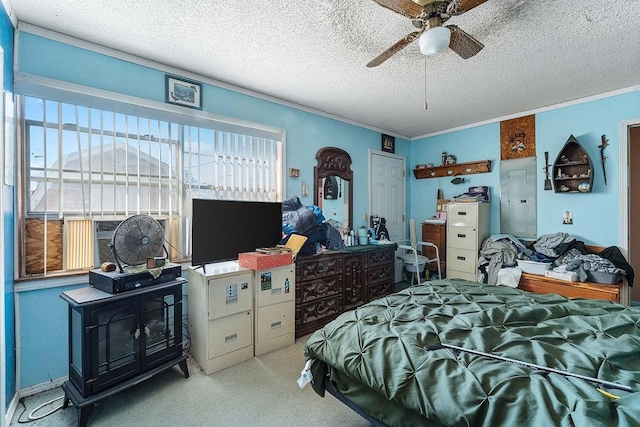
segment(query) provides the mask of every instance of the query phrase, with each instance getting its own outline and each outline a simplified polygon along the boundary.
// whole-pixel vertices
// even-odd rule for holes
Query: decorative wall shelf
[[[472,162],[462,163],[422,168],[417,168],[413,170],[416,179],[434,178],[441,177],[453,177],[461,175],[465,175],[491,172],[491,160],[483,160]]]
[[[566,193],[591,192],[593,183],[593,165],[590,158],[586,152],[575,137],[571,135],[559,153],[553,165],[553,177],[554,191],[557,193]]]

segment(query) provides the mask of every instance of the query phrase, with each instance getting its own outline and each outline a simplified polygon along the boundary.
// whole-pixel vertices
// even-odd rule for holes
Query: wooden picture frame
[[[165,80],[165,102],[168,103],[187,107],[202,110],[202,83],[180,77],[167,74]]]
[[[381,147],[382,151],[391,153],[395,153],[395,137],[390,136],[388,135],[382,134],[381,141]]]
[[[535,132],[535,115],[526,116],[500,122],[500,134],[501,160],[515,159],[518,158],[532,157],[536,155]]]

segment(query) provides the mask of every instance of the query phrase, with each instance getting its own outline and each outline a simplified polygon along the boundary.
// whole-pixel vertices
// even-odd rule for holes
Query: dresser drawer
[[[478,248],[478,236],[475,228],[471,227],[461,227],[456,226],[454,227],[450,227],[447,239],[448,246],[451,248],[456,248],[476,251]]]
[[[447,254],[447,277],[449,277],[449,270],[453,270],[470,273],[476,275],[476,269],[478,253],[474,250],[469,250],[453,248],[450,248]]]
[[[299,298],[301,302],[308,302],[330,296],[342,294],[343,286],[343,277],[342,275],[309,281],[305,283],[300,283],[300,293]],[[296,299],[299,297],[296,294]]]
[[[298,263],[296,263],[296,282],[304,282],[308,280],[312,280],[329,276],[341,274],[342,272],[342,254],[334,254],[332,255],[310,256],[311,257],[304,258]]]
[[[211,320],[226,316],[243,311],[251,310],[253,305],[252,298],[252,289],[253,273],[249,270],[247,273],[218,279],[212,279],[208,281],[208,318]]]
[[[287,302],[258,308],[256,312],[257,317],[256,326],[256,341],[263,341],[289,334],[293,334],[294,330],[293,307],[291,302]]]
[[[296,311],[296,324],[302,325],[340,314],[343,310],[343,301],[342,296],[336,296],[324,299],[310,303],[302,304],[299,311]]]
[[[247,311],[231,315],[213,321],[209,321],[209,325],[207,329],[209,346],[208,357],[210,359],[226,354],[244,347],[250,346],[253,342],[252,327],[253,318],[251,309]]]
[[[477,226],[478,210],[478,205],[474,203],[458,203],[456,204],[449,204],[448,207],[447,221],[450,227],[452,226],[473,227]]]
[[[446,225],[441,225],[423,224],[422,233],[422,240],[424,241],[433,243],[437,245],[441,242],[444,242],[446,234]]]
[[[372,285],[368,287],[368,299],[373,300],[387,295],[393,293],[394,287],[394,280],[389,280]]]
[[[395,262],[395,252],[394,248],[390,248],[386,250],[381,250],[373,251],[368,253],[367,265],[370,267],[382,264],[392,263]]]
[[[294,271],[294,267],[289,267],[270,270],[256,271],[256,305],[259,307],[280,303],[293,300],[295,286]]]
[[[375,267],[371,267],[368,269],[367,284],[370,285],[382,281],[386,281],[393,280],[395,276],[395,264],[388,264],[381,266]]]

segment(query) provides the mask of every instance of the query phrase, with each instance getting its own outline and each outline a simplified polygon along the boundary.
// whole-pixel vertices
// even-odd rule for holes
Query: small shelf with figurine
[[[592,191],[593,179],[593,165],[590,158],[587,153],[575,137],[571,135],[559,153],[553,165],[553,179],[554,191],[557,193],[588,193]]]

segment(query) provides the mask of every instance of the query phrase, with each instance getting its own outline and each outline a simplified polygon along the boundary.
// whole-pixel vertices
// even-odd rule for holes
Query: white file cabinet
[[[254,326],[255,334],[254,349],[257,356],[294,344],[295,340],[295,307],[294,303],[295,281],[295,265],[291,264],[286,266],[254,271],[254,314],[255,322]]]
[[[447,209],[447,219],[446,278],[459,278],[473,281],[477,281],[477,271],[479,251],[483,242],[489,235],[489,203],[477,203],[449,203]]]
[[[191,354],[203,371],[208,375],[253,357],[254,353],[253,322],[253,271],[239,266],[236,261],[209,264],[205,267],[192,268],[188,269],[188,306],[189,328],[191,343]]]

